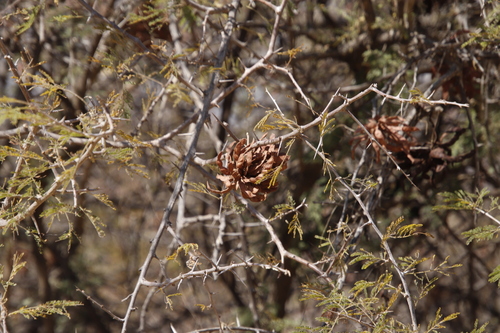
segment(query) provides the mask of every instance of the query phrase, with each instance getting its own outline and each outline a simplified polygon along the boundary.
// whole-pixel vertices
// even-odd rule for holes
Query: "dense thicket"
[[[212,331],[279,332],[436,332],[483,331],[500,330],[500,264],[496,197],[500,195],[499,41],[500,6],[494,1],[334,0],[280,1],[110,0],[9,0],[0,10],[0,106],[1,247],[0,332],[208,332]]]

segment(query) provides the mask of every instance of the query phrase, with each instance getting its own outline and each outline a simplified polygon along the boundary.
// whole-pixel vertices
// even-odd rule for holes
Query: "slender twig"
[[[215,118],[218,123],[224,128],[228,135],[236,141],[239,141],[239,139],[232,131],[229,127],[229,124],[220,120],[215,114],[212,114],[212,117]]]
[[[491,220],[500,225],[500,220],[499,220],[492,215],[488,212],[478,207],[476,207],[473,209],[480,213],[491,219]]]
[[[21,76],[18,71],[13,61],[9,51],[3,41],[3,37],[0,37],[0,49],[4,55],[4,57],[6,60],[8,64],[10,69],[14,76],[12,77],[14,78],[22,93],[27,102],[31,105],[32,99],[22,80]]]
[[[157,103],[164,95],[166,91],[166,87],[170,82],[172,78],[170,78],[166,84],[165,84],[157,95],[151,102],[150,106],[148,108],[144,113],[142,117],[136,126],[136,127],[132,133],[132,136],[137,136],[144,122],[146,122],[148,117],[152,114],[153,110]]]
[[[76,290],[81,293],[90,301],[96,305],[109,315],[114,319],[118,321],[123,321],[123,318],[121,318],[117,316],[103,305],[97,301],[95,300],[83,290],[82,290],[77,287]]]
[[[158,290],[154,289],[150,289],[142,305],[140,313],[140,322],[138,330],[138,332],[143,332],[146,324],[146,316],[149,304]]]
[[[174,47],[176,54],[183,54],[185,51],[181,43],[181,33],[178,27],[178,20],[176,16],[172,13],[169,18],[169,30],[173,41]],[[189,82],[193,75],[189,70],[187,66],[185,61],[180,61],[179,63],[182,73],[182,77]],[[199,95],[195,90],[191,90],[189,94],[193,102],[198,108],[203,109],[203,103],[199,97],[203,95]],[[175,77],[178,78],[179,74]]]
[[[330,310],[329,309],[328,314],[332,314],[345,319],[346,320],[355,322],[363,326],[370,328],[375,328],[375,325],[363,321],[359,319],[352,316],[350,316],[340,312],[332,310]]]
[[[219,331],[222,332],[223,332],[225,327],[225,323],[222,322],[220,313],[219,312],[215,304],[213,296],[214,294],[210,289],[206,280],[205,278],[203,284],[203,285],[207,292],[210,302],[210,309],[213,310],[216,316],[217,320],[219,324]]]
[[[432,84],[429,87],[424,93],[424,97],[428,97],[436,91],[438,87],[442,86],[443,84],[444,83],[448,81],[458,74],[461,69],[456,65],[454,63],[446,73],[442,75]],[[456,105],[457,104],[453,104],[449,103],[452,105]]]
[[[298,83],[290,70],[286,68],[275,65],[273,65],[273,69],[274,69],[287,75],[294,86],[305,101],[306,102],[308,107],[312,110],[312,106],[308,97],[307,97]]]

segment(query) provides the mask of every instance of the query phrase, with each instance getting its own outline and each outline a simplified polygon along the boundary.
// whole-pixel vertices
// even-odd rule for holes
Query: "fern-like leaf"
[[[371,253],[362,249],[361,250],[356,252],[351,255],[354,259],[351,260],[348,265],[352,265],[353,264],[361,261],[365,261],[365,262],[362,266],[363,270],[367,268],[373,264],[378,263],[383,261],[383,259],[376,257]]]
[[[428,325],[426,332],[434,332],[438,329],[445,328],[444,323],[451,320],[455,319],[458,317],[459,313],[453,313],[443,318],[443,316],[441,312],[441,308],[438,308],[435,317]]]
[[[500,232],[500,227],[499,227],[492,225],[488,225],[479,227],[463,232],[462,235],[467,238],[467,240],[466,244],[468,245],[475,240],[480,241],[486,240],[490,240],[494,237],[497,237],[499,232]]]
[[[492,273],[489,274],[489,279],[487,280],[491,283],[497,282],[499,287],[500,287],[500,265],[494,269]]]
[[[299,218],[298,217],[298,213],[295,213],[291,221],[289,223],[287,220],[288,226],[288,234],[293,233],[293,237],[295,238],[296,234],[298,234],[300,239],[301,240],[302,240],[303,232],[300,222]]]
[[[54,301],[50,301],[33,307],[23,307],[16,311],[10,313],[9,316],[12,316],[20,314],[21,315],[28,319],[34,319],[47,316],[56,314],[65,316],[70,318],[70,315],[67,311],[66,307],[78,306],[82,306],[83,303],[75,301],[69,301],[58,300]]]

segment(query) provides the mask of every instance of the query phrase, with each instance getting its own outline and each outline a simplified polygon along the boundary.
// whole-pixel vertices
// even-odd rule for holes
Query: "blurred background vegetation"
[[[500,261],[500,248],[495,227],[471,243],[462,232],[496,223],[476,209],[496,208],[488,198],[500,196],[500,71],[500,7],[496,1],[478,0],[439,1],[391,0],[287,0],[278,26],[275,30],[277,1],[242,1],[236,12],[236,23],[216,87],[211,111],[226,127],[211,117],[202,131],[193,163],[172,218],[174,234],[184,242],[198,244],[199,262],[189,267],[190,253],[167,263],[170,278],[194,268],[209,268],[212,262],[230,263],[244,260],[275,265],[290,271],[291,275],[255,267],[192,279],[165,288],[141,287],[128,327],[128,331],[161,332],[219,331],[224,326],[262,328],[248,332],[339,331],[374,331],[383,316],[393,318],[378,331],[410,331],[408,309],[403,295],[389,305],[392,291],[376,291],[377,306],[339,309],[334,289],[307,266],[288,258],[280,265],[281,256],[262,222],[230,195],[220,197],[203,190],[207,180],[212,188],[219,186],[207,174],[218,174],[215,158],[231,140],[228,129],[238,138],[261,138],[263,133],[286,134],[290,126],[272,123],[284,118],[299,126],[310,123],[345,102],[339,95],[352,97],[375,84],[383,93],[414,101],[408,104],[370,92],[346,108],[378,139],[388,139],[385,153],[359,127],[349,113],[339,111],[329,129],[310,128],[301,135],[323,152],[352,190],[359,195],[382,231],[403,215],[406,224],[420,226],[411,236],[388,241],[395,258],[429,258],[407,272],[420,331],[460,332],[473,330],[476,320],[490,332],[500,332],[500,291],[488,278]],[[83,305],[66,307],[70,316],[47,315],[35,319],[17,315],[2,319],[4,332],[119,332],[123,323],[112,316],[123,317],[143,263],[179,174],[180,166],[215,65],[222,30],[231,8],[229,1],[155,0],[47,1],[9,0],[0,9],[0,35],[32,100],[28,104],[5,58],[0,60],[1,130],[2,221],[9,221],[46,193],[68,166],[77,165],[67,183],[23,219],[3,226],[0,253],[3,270],[2,314],[56,300],[79,301]],[[304,200],[292,230],[293,214],[280,215],[270,223],[287,250],[319,267],[349,296],[357,281],[375,281],[393,270],[377,236],[353,196],[329,170],[315,150],[298,137],[280,148],[291,157],[279,180],[279,189],[254,206],[264,217],[274,217],[281,207],[288,212]],[[439,193],[464,190],[466,201],[478,204],[465,210],[440,207],[447,198]],[[159,259],[170,256],[178,246],[171,233],[164,233],[156,252]],[[105,132],[108,113],[116,127],[107,139],[122,145],[91,141],[92,134]],[[349,256],[363,250],[383,259],[367,268]],[[16,252],[26,263],[13,279],[16,284],[5,290]],[[150,281],[162,281],[161,261],[154,259],[145,277]],[[274,37],[273,54],[261,67],[247,75],[245,71],[264,57]],[[446,316],[461,313],[440,328],[432,325],[438,311]],[[393,129],[383,121],[392,116],[406,125],[409,130]],[[321,305],[304,290],[322,292],[327,301]],[[427,104],[426,99],[452,101],[469,105]],[[388,283],[394,291],[402,286],[396,277]],[[479,203],[471,194],[489,191]],[[256,125],[269,113],[268,127]],[[29,126],[38,126],[37,133],[25,131]],[[39,135],[49,129],[58,136]],[[361,325],[369,317],[373,326]]]

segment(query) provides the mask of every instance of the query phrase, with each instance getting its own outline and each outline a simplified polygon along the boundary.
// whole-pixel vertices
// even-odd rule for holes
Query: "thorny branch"
[[[100,308],[107,313],[114,319],[118,321],[123,321],[123,319],[117,316],[105,307],[105,306],[94,299],[83,290],[77,287],[76,290],[77,291],[83,294],[87,299]]]
[[[133,292],[130,296],[129,303],[122,328],[122,332],[126,332],[128,323],[132,312],[135,308],[135,302],[144,279],[152,260],[156,255],[156,250],[165,229],[171,228],[170,216],[180,193],[183,187],[184,179],[189,163],[195,154],[198,140],[200,134],[203,126],[208,117],[211,106],[211,100],[219,74],[219,69],[216,69],[211,77],[209,87],[204,94],[204,101],[200,116],[196,124],[196,127],[192,137],[189,149],[179,169],[179,175],[176,183],[156,234],[151,243],[150,249],[146,258],[141,268],[140,274],[135,288]],[[227,22],[222,33],[222,39],[217,56],[215,68],[221,68],[223,62],[229,45],[229,41],[235,24],[235,18],[237,10],[239,6],[239,0],[232,1],[232,7],[229,13]]]
[[[168,278],[162,282],[152,282],[145,279],[140,282],[145,286],[151,287],[164,288],[170,286],[174,286],[181,283],[182,281],[194,278],[201,277],[205,277],[209,275],[214,273],[221,274],[232,271],[237,268],[243,268],[256,267],[268,270],[273,270],[278,272],[282,274],[290,276],[290,271],[287,270],[274,265],[255,263],[248,261],[241,263],[233,263],[226,265],[213,265],[213,267],[201,270],[193,270],[187,273],[180,274],[174,278]]]

